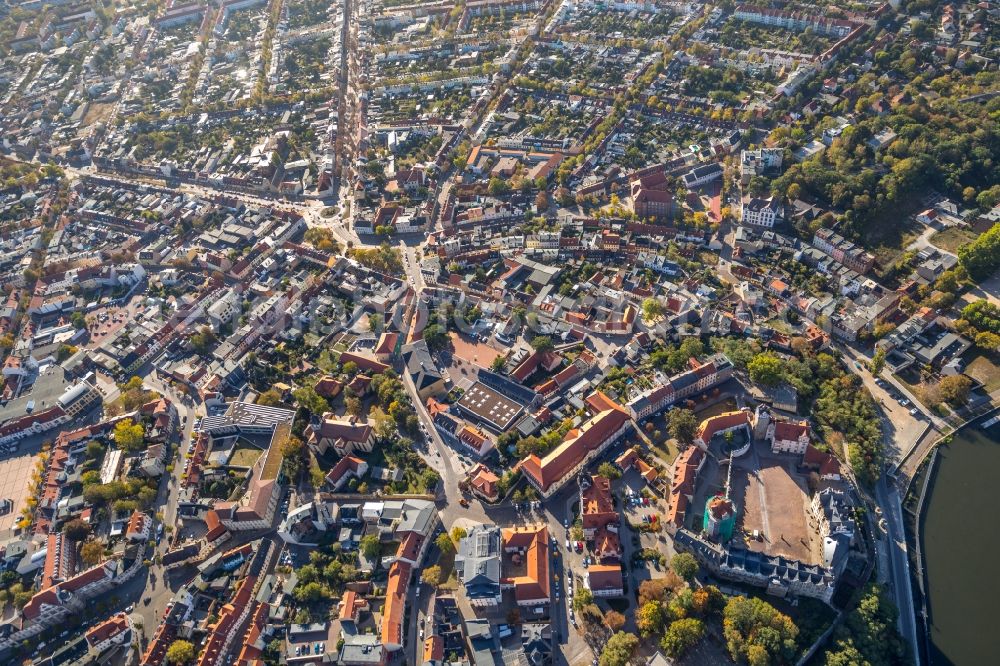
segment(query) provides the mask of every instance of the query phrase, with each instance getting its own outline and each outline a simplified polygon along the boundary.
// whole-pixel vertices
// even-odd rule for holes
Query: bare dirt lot
[[[749,534],[758,529],[763,537],[762,541],[749,541],[748,545],[753,550],[786,557],[810,563],[818,563],[820,559],[818,537],[808,524],[809,498],[805,479],[795,471],[795,459],[791,457],[752,455],[736,462],[732,474],[732,496],[740,506],[740,519],[742,529]],[[759,467],[753,466],[754,458],[759,459]]]
[[[470,337],[452,332],[451,337],[455,356],[483,368],[489,368],[494,359],[502,353],[488,344],[472,340]]]

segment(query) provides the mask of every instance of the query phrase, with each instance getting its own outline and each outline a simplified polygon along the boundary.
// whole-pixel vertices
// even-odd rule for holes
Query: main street
[[[900,497],[894,484],[884,474],[876,484],[876,498],[885,518],[887,537],[885,541],[889,551],[888,555],[891,562],[891,578],[893,595],[899,610],[899,618],[898,623],[901,634],[908,645],[916,663],[920,663],[920,653],[917,638],[916,618],[911,583],[911,576]]]

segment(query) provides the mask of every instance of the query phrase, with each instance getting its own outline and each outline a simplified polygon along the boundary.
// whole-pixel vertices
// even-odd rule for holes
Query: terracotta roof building
[[[772,453],[786,453],[798,455],[804,455],[810,442],[810,429],[808,421],[787,421],[780,420],[770,423],[767,432],[767,438],[771,443]]]
[[[386,599],[382,610],[381,633],[382,643],[387,650],[394,651],[402,648],[404,639],[403,624],[406,598],[412,570],[411,564],[397,560],[391,565],[386,586]]]
[[[587,568],[587,586],[596,597],[609,597],[620,596],[624,595],[622,570],[620,564],[594,564]]]
[[[587,399],[588,403],[604,409],[579,427],[569,431],[561,444],[543,457],[532,454],[521,461],[518,466],[532,485],[546,498],[558,490],[588,463],[621,438],[630,428],[630,418],[628,412],[599,392]]]
[[[602,476],[595,475],[590,477],[590,484],[580,490],[581,517],[585,538],[592,539],[597,531],[618,523],[619,518],[613,504],[610,480]]]
[[[687,509],[694,491],[697,475],[705,460],[705,453],[699,448],[691,446],[679,455],[674,464],[670,495],[668,501],[668,510],[666,516],[666,524],[672,529],[683,527]]]
[[[513,587],[515,599],[518,605],[531,606],[546,604],[550,602],[549,581],[549,529],[543,524],[504,528],[501,533],[503,548],[505,552],[512,555],[511,565],[505,570],[519,573],[501,579],[504,587]]]

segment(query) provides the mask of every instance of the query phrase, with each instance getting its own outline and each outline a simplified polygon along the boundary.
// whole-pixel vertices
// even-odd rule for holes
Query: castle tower
[[[752,420],[753,432],[752,432],[754,440],[761,440],[765,439],[767,431],[771,421],[770,412],[766,405],[761,404],[756,407]]]
[[[703,522],[703,530],[708,537],[721,543],[727,543],[733,536],[736,521],[737,509],[733,501],[727,497],[717,495],[708,499],[705,506]]]

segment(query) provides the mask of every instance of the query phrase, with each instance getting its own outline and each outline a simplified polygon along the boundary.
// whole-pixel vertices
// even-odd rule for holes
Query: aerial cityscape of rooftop
[[[717,666],[976,665],[996,663],[995,480],[1000,458],[1000,3],[986,0],[0,0],[0,665],[69,666]]]

